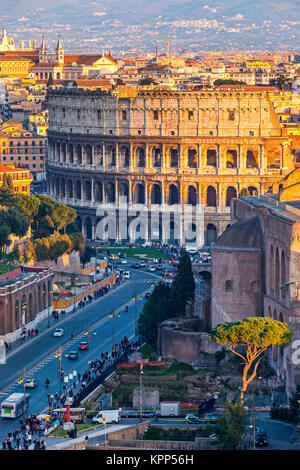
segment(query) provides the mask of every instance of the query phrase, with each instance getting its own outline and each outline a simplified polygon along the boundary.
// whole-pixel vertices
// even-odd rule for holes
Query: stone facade
[[[52,312],[52,286],[54,274],[50,268],[23,267],[23,273],[13,279],[7,280],[2,280],[0,284],[0,338],[8,343],[20,337],[23,330],[27,328],[35,328],[38,322]]]
[[[270,360],[279,377],[285,382],[288,394],[295,390],[296,385],[300,383],[300,371],[297,348],[300,335],[300,298],[299,293],[300,271],[300,203],[295,201],[288,203],[282,203],[275,199],[263,196],[259,198],[253,197],[247,197],[234,200],[232,204],[231,217],[231,226],[219,239],[223,241],[222,246],[218,243],[212,247],[212,261],[213,265],[212,284],[212,327],[223,321],[235,321],[251,316],[266,316],[287,323],[293,332],[293,339],[291,344],[284,348],[273,347],[270,353]],[[255,247],[239,247],[232,234],[234,227],[239,228],[240,222],[245,222],[249,229],[249,242],[255,225],[248,222],[257,218],[261,227],[262,241]],[[226,282],[229,278],[231,282],[231,289],[226,291]],[[227,247],[224,247],[224,240],[227,240]]]
[[[204,219],[202,223],[207,243],[215,239],[230,223],[230,201],[246,188],[252,194],[266,194],[272,185],[294,168],[293,157],[288,146],[288,139],[281,128],[271,103],[268,91],[224,91],[220,90],[191,92],[122,87],[114,91],[89,90],[70,88],[48,89],[49,122],[48,141],[49,154],[48,167],[48,187],[50,196],[77,209],[78,222],[87,238],[96,239],[96,227],[101,217],[97,216],[96,210],[100,203],[113,204],[117,209],[121,195],[131,204],[141,204],[149,211],[154,208],[159,215],[159,229],[156,237],[163,241],[171,240],[174,234],[168,234],[163,227],[162,214],[168,211],[172,214],[182,212],[184,204],[190,204],[192,208],[201,203],[204,208]],[[178,228],[175,221],[171,230],[178,229],[180,242],[182,242],[183,221]],[[151,239],[151,233],[146,233],[143,239]]]

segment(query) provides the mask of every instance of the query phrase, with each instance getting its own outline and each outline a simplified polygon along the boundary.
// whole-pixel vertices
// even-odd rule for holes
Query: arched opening
[[[64,142],[62,145],[62,151],[63,161],[65,164],[66,160],[66,145]]]
[[[197,191],[195,187],[194,186],[190,186],[188,187],[187,198],[187,203],[191,205],[196,206],[197,202]]]
[[[258,168],[257,153],[252,150],[247,150],[246,159],[246,168]]]
[[[126,197],[126,201],[128,202],[129,193],[128,184],[124,182],[123,182],[119,184],[119,197]]]
[[[88,216],[85,220],[85,234],[87,239],[91,240],[92,238],[92,223],[90,218]]]
[[[194,149],[189,148],[187,151],[187,164],[189,168],[197,168],[197,151]]]
[[[226,168],[237,168],[237,151],[235,150],[227,150],[226,157]]]
[[[93,161],[92,148],[90,145],[88,145],[85,147],[86,159],[86,163],[90,165],[92,165]]]
[[[81,184],[80,180],[77,180],[75,184],[75,192],[76,198],[77,200],[81,200]]]
[[[274,291],[274,280],[275,262],[273,245],[271,245],[270,250],[270,269],[269,274],[270,278],[269,279],[269,283],[270,291]]]
[[[280,262],[279,251],[277,247],[275,255],[275,291],[278,295],[280,291]]]
[[[170,150],[170,167],[178,167],[179,165],[179,153],[177,148],[173,148],[171,149]]]
[[[143,184],[139,183],[135,185],[134,192],[134,203],[137,204],[144,204],[145,202],[145,189]]]
[[[146,166],[145,151],[142,147],[139,147],[136,151],[136,166],[140,168],[144,168]]]
[[[156,204],[160,205],[161,203],[161,189],[159,185],[158,184],[154,184],[152,187],[151,192],[151,204]]]
[[[286,267],[285,254],[283,250],[281,253],[281,259],[280,282],[281,286],[283,286],[286,282]],[[286,291],[283,287],[282,289],[280,289],[282,298],[285,298],[285,295]]]
[[[76,159],[75,163],[78,164],[82,164],[82,148],[80,144],[77,144],[75,148],[75,159]]]
[[[122,146],[119,151],[120,167],[123,168],[128,168],[130,164],[130,153],[129,149],[125,146]]]
[[[158,147],[154,147],[152,151],[152,166],[155,167],[161,167],[161,149]]]
[[[226,207],[229,207],[232,199],[237,197],[237,192],[235,188],[231,186],[229,186],[226,191]]]
[[[208,186],[206,194],[207,206],[210,207],[216,207],[216,190],[214,187],[210,186]]]
[[[76,220],[75,218],[75,224],[77,227],[79,232],[82,232],[82,221],[80,216],[77,216]]]
[[[171,184],[169,188],[169,203],[170,205],[177,204],[179,203],[179,199],[178,188],[173,184]]]
[[[95,201],[98,202],[102,202],[103,200],[103,191],[102,184],[100,182],[96,182],[94,187],[95,195]]]
[[[73,184],[72,180],[68,180],[67,187],[67,192],[68,198],[71,198],[72,200],[73,196]]]
[[[63,177],[61,180],[61,197],[64,198],[65,198],[65,180]]]
[[[216,243],[215,242],[217,238],[217,229],[215,225],[210,223],[207,225],[206,232],[206,244],[209,245],[212,243]]]
[[[69,161],[70,163],[74,163],[74,148],[72,144],[69,144]]]
[[[91,201],[91,185],[90,181],[86,181],[84,186],[85,190],[85,200],[90,201]]]
[[[215,149],[207,149],[206,156],[206,164],[207,166],[211,166],[216,168],[217,166],[217,153]]]
[[[231,280],[226,280],[225,283],[225,292],[233,292],[233,281]]]
[[[58,176],[56,179],[56,196],[59,197],[60,193],[60,182]]]
[[[56,144],[56,154],[57,160],[59,163],[60,159],[60,144],[58,141]]]
[[[253,186],[249,186],[248,189],[249,195],[252,196],[257,195],[258,193],[258,192],[257,188]]]
[[[115,203],[115,187],[113,183],[110,182],[106,184],[106,202],[109,203]]]
[[[19,302],[20,301],[16,300],[15,304],[14,321],[15,329],[18,329],[20,326],[20,309]]]
[[[107,164],[109,167],[113,167],[116,166],[116,156],[115,147],[110,145],[110,146],[107,147],[105,152],[106,154]]]

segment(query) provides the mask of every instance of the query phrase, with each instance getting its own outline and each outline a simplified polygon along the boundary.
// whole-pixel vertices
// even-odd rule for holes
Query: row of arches
[[[237,146],[233,146],[221,151],[217,145],[206,146],[186,145],[188,146],[172,145],[165,148],[163,144],[130,146],[130,144],[93,144],[71,143],[56,141],[49,138],[49,149],[50,161],[74,164],[83,164],[109,167],[113,168],[116,167],[124,169],[129,169],[131,165],[137,168],[177,168],[181,167],[194,168],[204,167],[223,168],[236,168],[256,169],[260,168],[260,148],[241,149]],[[266,164],[267,168],[280,168],[281,164],[281,148],[275,148],[266,150]]]
[[[44,281],[43,283],[39,283],[35,289],[23,294],[16,294],[11,305],[12,305],[11,315],[9,316],[4,306],[4,302],[0,301],[0,334],[4,335],[15,330],[26,327],[26,325],[35,320],[37,314],[48,308],[50,308],[52,304],[52,285],[51,281]]]
[[[286,289],[283,287],[286,282],[286,278],[287,278],[286,274],[287,270],[286,265],[286,256],[284,250],[280,250],[277,246],[276,249],[271,243],[269,255],[270,256],[270,260],[269,267],[270,265],[269,279],[269,287],[270,291],[274,293],[280,297],[285,298]]]
[[[203,203],[205,207],[217,207],[221,205],[229,207],[232,199],[238,197],[238,189],[234,186],[228,186],[222,189],[215,185],[207,185],[200,196],[197,185],[191,184],[182,185],[178,182],[171,183],[163,190],[161,182],[154,182],[147,184],[140,182],[133,184],[131,189],[129,181],[106,182],[87,179],[83,181],[79,179],[74,180],[63,177],[53,177],[50,186],[50,191],[54,197],[76,201],[84,201],[98,203],[115,203],[118,198],[122,197],[126,197],[128,202],[139,204],[161,204],[165,203],[170,205],[183,203],[195,206],[200,203]],[[249,196],[260,192],[256,186],[251,185],[244,188]]]

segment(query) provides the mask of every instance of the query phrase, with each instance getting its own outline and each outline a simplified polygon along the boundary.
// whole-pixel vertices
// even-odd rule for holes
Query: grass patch
[[[7,273],[17,268],[16,267],[16,266],[11,265],[6,263],[1,262],[0,265],[0,275],[2,275]]]
[[[143,346],[139,351],[143,356],[144,358],[148,358],[149,359],[152,354],[155,353],[156,353],[156,349],[152,346],[149,344],[147,344]]]
[[[195,429],[191,430],[174,428],[172,429],[165,429],[158,426],[149,426],[147,430],[143,436],[143,440],[159,440],[182,441],[194,441],[196,437],[207,437],[212,434],[212,429],[209,425],[202,428]]]
[[[151,248],[138,248],[116,247],[106,247],[104,251],[102,248],[102,252],[106,254],[106,250],[108,250],[111,254],[115,254],[122,253],[128,258],[131,258],[139,260],[153,260],[153,258],[168,260],[171,258],[158,250]]]

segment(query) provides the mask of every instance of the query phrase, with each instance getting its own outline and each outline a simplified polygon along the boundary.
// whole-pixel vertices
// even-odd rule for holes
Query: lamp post
[[[140,366],[140,418],[139,418],[141,423],[142,421],[142,385],[143,369],[143,365],[144,365],[141,361]]]
[[[280,286],[281,291],[282,290],[286,290],[292,285],[296,285],[296,295],[297,301],[299,298],[299,287],[300,280],[292,280]]]
[[[90,361],[90,344],[91,334],[90,330],[86,330],[84,334],[88,336],[88,361]],[[93,333],[95,335],[97,334],[95,330]]]
[[[24,330],[26,323],[26,311],[27,305],[25,302],[22,306],[21,318],[21,322],[22,334],[23,335]],[[25,340],[25,337],[24,338]]]
[[[62,356],[61,345],[55,355],[56,358],[59,358],[59,393],[61,396],[61,383],[62,367]]]
[[[118,315],[116,316],[120,317],[120,313],[116,314],[115,312],[111,312],[113,313],[110,313],[109,317],[112,318],[113,321],[112,326],[112,350],[113,352],[114,344],[115,329],[114,325],[115,315]]]

